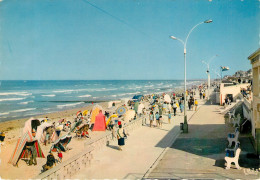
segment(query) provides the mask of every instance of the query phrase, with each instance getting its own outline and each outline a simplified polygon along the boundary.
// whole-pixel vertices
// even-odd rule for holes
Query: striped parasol
[[[124,115],[127,111],[128,109],[124,106],[122,106],[116,109],[116,113],[119,115]]]

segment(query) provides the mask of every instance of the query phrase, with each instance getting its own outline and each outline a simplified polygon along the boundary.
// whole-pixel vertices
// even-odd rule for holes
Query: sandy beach
[[[21,177],[25,179],[32,178],[38,175],[41,171],[42,167],[46,162],[46,158],[51,147],[52,144],[48,144],[46,145],[40,144],[45,156],[45,158],[37,158],[37,166],[28,166],[23,160],[19,160],[18,167],[14,167],[14,166],[8,163],[10,157],[13,152],[17,142],[18,138],[21,137],[23,128],[25,123],[29,118],[24,118],[22,119],[14,120],[0,123],[0,131],[5,132],[6,137],[4,145],[1,148],[0,158],[1,160],[0,173],[0,177],[3,178],[20,179]],[[91,110],[96,104],[95,102],[93,105],[85,106],[87,107],[77,108],[43,115],[33,117],[35,118],[42,118],[47,117],[50,119],[49,123],[57,122],[61,119],[65,119],[74,122],[74,117],[75,119],[77,111]],[[81,139],[73,138],[69,145],[67,145],[71,149],[63,154],[63,161],[65,161],[79,153],[84,149],[84,143],[90,140],[89,138]],[[103,134],[105,132],[95,132],[89,131],[90,136],[92,140]],[[98,104],[98,105],[102,106],[103,110],[106,110],[108,106],[108,102],[103,102]],[[174,92],[177,94],[182,92],[182,89],[178,89]],[[116,105],[117,107],[123,104],[117,101]],[[67,133],[62,131],[60,137]],[[54,153],[55,158],[58,158],[56,153]],[[75,133],[71,133],[74,138]]]
[[[34,177],[40,173],[41,168],[46,162],[46,158],[37,158],[37,166],[29,166],[23,161],[19,159],[18,167],[14,167],[14,166],[8,163],[10,157],[14,150],[16,144],[19,137],[21,137],[24,124],[29,118],[21,119],[4,122],[0,123],[0,131],[5,132],[6,137],[4,143],[5,144],[1,147],[0,160],[1,158],[0,173],[0,177],[6,179],[22,179],[20,178],[26,179]],[[48,114],[39,116],[35,116],[35,118],[43,118],[47,116],[50,120],[50,122],[57,122],[61,119],[65,119],[73,122],[77,112],[79,111],[90,110],[97,104],[93,104],[85,107],[72,109],[70,110],[62,111]],[[84,143],[90,139],[85,139],[75,140],[73,139],[68,146],[72,149],[65,153],[64,152],[63,159],[64,161],[68,159],[76,154],[80,152],[80,150],[84,148]],[[46,157],[50,148],[52,144],[48,144],[45,146],[42,144],[40,144],[45,156]],[[108,104],[107,102],[103,102],[98,104],[106,109]],[[90,136],[95,136],[95,131],[93,134],[90,130]],[[66,134],[63,131],[61,135]],[[73,135],[74,137],[74,132]]]

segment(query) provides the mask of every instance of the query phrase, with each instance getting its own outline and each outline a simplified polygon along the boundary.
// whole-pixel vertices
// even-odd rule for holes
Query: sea
[[[116,100],[127,98],[131,98],[135,95],[142,95],[155,93],[159,94],[165,92],[173,92],[178,88],[184,87],[184,83],[183,80],[45,80],[34,80],[22,81],[24,80],[14,81],[4,80],[0,82],[0,122],[35,116],[55,112],[86,106],[92,103],[97,103],[105,101]],[[187,84],[192,85],[200,84],[202,81],[188,81]]]

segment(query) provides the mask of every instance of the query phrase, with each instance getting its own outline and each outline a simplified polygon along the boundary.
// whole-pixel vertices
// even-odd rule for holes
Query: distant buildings
[[[252,69],[247,70],[249,71],[244,71],[240,70],[236,72],[235,73],[234,75],[230,76],[228,75],[224,76],[223,80],[226,81],[228,81],[238,83],[250,83],[252,79]]]

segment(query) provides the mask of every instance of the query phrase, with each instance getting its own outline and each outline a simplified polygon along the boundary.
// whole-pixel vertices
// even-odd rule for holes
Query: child
[[[62,156],[63,158],[62,153],[59,149],[58,154],[60,164],[62,161]]]
[[[170,110],[168,113],[168,122],[170,125],[171,115]]]
[[[163,120],[161,115],[159,118],[159,128],[162,128],[162,122]]]
[[[156,122],[156,126],[157,128],[160,124],[159,123],[159,117],[160,117],[157,111],[155,115]]]

